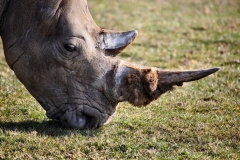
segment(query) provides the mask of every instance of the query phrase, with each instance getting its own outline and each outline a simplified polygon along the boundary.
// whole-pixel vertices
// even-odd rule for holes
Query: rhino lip
[[[67,103],[63,104],[58,107],[54,107],[47,103],[41,103],[41,105],[48,109],[46,112],[47,117],[51,119],[56,119],[60,120],[65,127],[70,128],[86,129],[90,129],[97,128],[105,124],[110,116],[108,113],[105,113],[97,108],[96,107],[84,104],[73,104]]]
[[[95,87],[96,84],[92,83],[91,84],[85,83],[79,77],[72,75],[68,75],[66,80],[62,83],[58,83],[59,90],[56,96],[55,92],[51,93],[47,86],[45,91],[49,92],[49,94],[43,95],[42,92],[37,95],[37,99],[42,106],[46,111],[47,118],[60,120],[63,125],[68,128],[85,129],[93,129],[102,126],[109,121],[116,110],[117,105],[118,101],[111,97],[114,91],[113,90],[109,91],[109,86],[103,86],[100,89]],[[57,97],[58,94],[61,97]]]
[[[105,124],[115,111],[117,105],[109,99],[107,97],[101,90],[98,90],[91,86],[85,85],[76,81],[72,79],[67,81],[76,84],[70,88],[69,84],[66,94],[65,92],[66,99],[65,97],[65,103],[59,104],[61,105],[56,105],[53,100],[52,102],[46,99],[41,98],[42,101],[38,101],[46,111],[47,117],[51,119],[57,119],[61,121],[64,126],[69,128],[86,129],[92,129],[97,128]]]

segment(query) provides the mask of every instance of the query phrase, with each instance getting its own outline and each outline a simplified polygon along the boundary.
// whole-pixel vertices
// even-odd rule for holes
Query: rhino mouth
[[[108,99],[103,92],[96,89],[95,88],[85,84],[81,84],[77,83],[74,87],[68,87],[67,90],[67,95],[66,93],[67,98],[60,98],[63,99],[68,99],[64,101],[66,103],[62,103],[58,106],[54,105],[51,105],[55,103],[50,103],[39,101],[40,103],[46,111],[47,118],[60,120],[63,125],[68,128],[85,129],[94,129],[103,126],[111,118],[114,113],[116,109],[117,103],[114,103],[109,100]]]
[[[47,112],[47,116],[52,118],[60,120],[63,125],[68,128],[87,129],[92,129],[97,128],[105,124],[107,121],[109,117],[109,115],[105,113],[104,113],[92,106],[80,104],[63,104],[57,109],[52,110]]]

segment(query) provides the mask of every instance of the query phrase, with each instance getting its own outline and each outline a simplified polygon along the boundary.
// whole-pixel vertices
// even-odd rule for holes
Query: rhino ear
[[[100,33],[99,46],[100,48],[104,50],[105,50],[105,54],[108,56],[116,56],[125,48],[135,39],[138,33],[137,30],[135,30],[124,32],[118,32],[106,30],[104,30]]]

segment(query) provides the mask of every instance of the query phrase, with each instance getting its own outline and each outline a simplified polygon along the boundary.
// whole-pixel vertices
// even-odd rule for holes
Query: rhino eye
[[[67,51],[71,52],[76,51],[76,49],[74,45],[70,44],[65,44],[64,47]]]

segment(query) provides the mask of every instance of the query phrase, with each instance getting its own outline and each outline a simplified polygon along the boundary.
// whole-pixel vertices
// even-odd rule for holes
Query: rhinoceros
[[[219,70],[219,68],[213,68],[200,70],[184,71],[173,71],[163,70],[152,67],[146,67],[126,62],[115,57],[136,38],[138,33],[135,29],[125,32],[103,29],[97,26],[92,17],[88,8],[86,0],[0,0],[0,35],[2,39],[5,57],[9,67],[13,70],[17,77],[30,93],[46,111],[46,116],[51,119],[58,119],[65,127],[80,129],[92,129],[100,127],[110,121],[117,109],[118,102],[126,101],[136,106],[145,106],[158,98],[164,93],[173,89],[175,85],[182,86],[183,82],[187,82],[197,80],[209,75]]]

